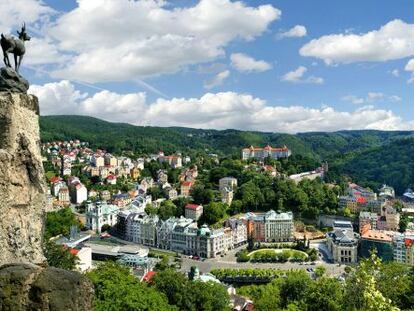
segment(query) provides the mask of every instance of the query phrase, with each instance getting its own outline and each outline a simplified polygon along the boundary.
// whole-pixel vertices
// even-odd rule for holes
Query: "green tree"
[[[205,205],[203,209],[203,213],[202,217],[200,221],[202,223],[206,223],[210,225],[214,224],[221,220],[224,216],[226,211],[226,205],[222,203],[218,202],[212,202],[206,205]]]
[[[189,287],[194,296],[194,310],[209,311],[217,311],[230,310],[229,305],[229,297],[227,293],[226,288],[221,284],[216,283],[211,281],[207,282],[195,281]]]
[[[409,268],[405,265],[400,263],[394,262],[388,262],[382,264],[377,274],[377,278],[378,290],[383,293],[385,297],[390,299],[396,305],[403,309],[407,309],[414,306],[409,303],[410,298],[409,297],[414,295],[414,291],[410,287],[412,279],[412,276],[409,272]]]
[[[300,302],[303,298],[303,293],[307,290],[311,283],[311,280],[306,272],[302,270],[294,271],[290,272],[284,280],[280,288],[281,306],[285,307],[289,304],[293,302]]]
[[[50,239],[52,237],[59,235],[59,234],[68,235],[71,225],[75,225],[81,228],[81,224],[73,213],[69,207],[67,207],[57,211],[49,212],[47,213],[46,218],[45,232],[44,236],[46,240]]]
[[[379,289],[377,276],[382,268],[382,262],[373,252],[370,257],[362,260],[356,268],[350,274],[346,280],[346,284],[344,297],[345,305],[344,303],[345,310],[355,311],[356,310],[379,311],[397,311],[398,309],[393,305],[391,300],[385,297],[383,293]]]
[[[171,269],[166,269],[166,270],[159,272],[155,275],[153,279],[153,283],[156,289],[161,292],[165,294],[168,300],[169,304],[177,306],[179,310],[193,310],[193,293],[187,289],[189,289],[189,280],[181,273],[176,272]]]
[[[175,306],[170,306],[164,294],[157,292],[155,288],[148,287],[145,283],[141,283],[137,278],[130,273],[129,269],[113,262],[107,262],[100,265],[92,271],[87,273],[87,277],[91,280],[95,288],[95,296],[94,311],[121,310],[139,311],[144,310],[158,310],[163,311],[178,310]]]
[[[311,283],[307,289],[303,294],[304,302],[306,305],[306,310],[311,311],[317,311],[321,310],[328,311],[338,311],[342,309],[342,294],[343,288],[341,284],[335,279],[331,278],[321,277]]]
[[[326,267],[322,266],[317,266],[314,271],[315,271],[315,275],[317,278],[321,278],[323,275],[324,277],[324,275],[326,271]]]
[[[158,214],[162,220],[165,220],[171,217],[176,216],[181,216],[176,214],[178,210],[177,207],[171,200],[167,200],[162,202],[158,210]]]
[[[54,241],[46,241],[43,246],[44,254],[46,258],[48,265],[50,266],[67,270],[75,270],[77,262],[79,260],[78,257],[70,252],[69,249],[61,245],[56,244]]]

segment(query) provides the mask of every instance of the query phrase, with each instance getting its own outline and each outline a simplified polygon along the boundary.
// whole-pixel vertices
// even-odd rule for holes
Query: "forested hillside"
[[[364,152],[343,163],[340,167],[345,172],[360,182],[365,184],[374,189],[380,187],[382,183],[391,184],[400,195],[407,187],[414,188],[414,138],[396,140],[390,143]]]
[[[342,131],[330,133],[320,132],[299,133],[294,135],[289,134],[231,130],[207,130],[172,127],[151,127],[137,126],[121,123],[113,123],[86,116],[45,116],[40,119],[41,135],[42,141],[78,139],[89,142],[92,147],[106,149],[111,152],[132,151],[138,153],[153,153],[162,150],[167,153],[182,151],[216,153],[222,156],[239,156],[241,148],[251,145],[262,146],[269,143],[274,146],[287,145],[295,153],[318,161],[327,160],[329,164],[334,177],[340,175],[348,175],[356,181],[375,188],[385,182],[395,187],[400,194],[407,186],[414,186],[414,161],[412,156],[414,149],[414,131],[378,131],[372,130]]]

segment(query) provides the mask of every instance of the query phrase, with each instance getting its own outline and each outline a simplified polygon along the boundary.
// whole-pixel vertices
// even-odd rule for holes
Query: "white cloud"
[[[204,87],[207,89],[211,89],[217,86],[219,86],[230,76],[230,72],[229,70],[225,70],[225,71],[220,72],[210,80],[209,80],[204,83]]]
[[[39,98],[40,103],[40,107],[43,115],[58,114],[68,114],[79,113],[79,103],[89,95],[85,93],[82,94],[80,91],[76,90],[74,85],[70,82],[66,80],[61,80],[63,81],[52,83],[48,83],[41,86],[39,85],[31,85],[29,89],[29,93],[34,94]]]
[[[413,72],[414,70],[414,59],[410,59],[407,63],[404,69],[406,70],[404,71],[408,71]]]
[[[387,101],[395,103],[400,101],[403,99],[399,96],[395,95],[388,96],[385,94],[381,92],[368,92],[366,96],[365,97],[361,97],[353,95],[347,95],[341,98],[341,100],[352,103],[353,104],[362,104],[367,103],[371,104],[377,102]]]
[[[110,116],[110,120],[120,122],[136,123],[140,122],[140,114],[145,111],[146,105],[145,107],[146,96],[144,92],[125,94],[125,95],[114,93],[106,90],[97,93],[81,102],[79,108],[80,114],[91,115],[106,119]]]
[[[303,46],[300,50],[300,55],[314,57],[324,60],[326,64],[348,63],[368,61],[375,61],[379,62],[404,58],[414,54],[414,24],[409,24],[396,18],[378,29],[362,34],[336,34],[326,35],[311,41]]]
[[[407,79],[407,83],[410,84],[414,84],[414,73],[412,73],[410,78],[409,79],[408,81]]]
[[[341,100],[352,103],[353,104],[363,104],[365,101],[365,99],[360,97],[358,97],[354,95],[348,95],[343,97],[342,96]]]
[[[17,27],[19,30],[23,22],[26,22],[26,24],[34,23],[51,14],[55,14],[54,10],[47,6],[41,1],[33,0],[2,0],[0,3],[0,32],[4,33],[8,33],[16,30]]]
[[[388,99],[392,102],[398,102],[402,100],[403,99],[399,96],[395,95],[390,95]]]
[[[391,74],[395,77],[399,77],[400,73],[398,69],[395,69],[391,71]]]
[[[376,101],[381,100],[383,99],[385,95],[383,93],[379,92],[368,92],[367,99],[365,99],[369,102],[373,102]]]
[[[208,93],[199,98],[188,98],[158,99],[151,103],[146,102],[145,93],[119,94],[107,91],[101,91],[89,97],[77,91],[68,80],[55,83],[49,83],[42,86],[33,85],[29,92],[39,96],[42,114],[59,114],[66,113],[96,116],[110,121],[127,122],[138,125],[169,126],[183,126],[187,127],[225,129],[230,128],[246,130],[272,131],[279,132],[332,131],[344,129],[360,129],[403,130],[414,129],[414,121],[404,121],[390,110],[376,109],[372,106],[365,106],[350,112],[338,111],[331,107],[311,108],[300,106],[271,106],[266,101],[247,94],[240,94],[232,92]],[[66,108],[64,113],[61,107]]]
[[[78,0],[78,7],[71,11],[62,15],[47,33],[58,42],[58,48],[76,55],[65,66],[53,72],[53,77],[76,79],[92,83],[107,81],[120,81],[177,72],[186,66],[211,61],[224,56],[226,46],[235,39],[252,40],[266,31],[271,22],[280,18],[281,12],[269,4],[250,8],[242,2],[233,2],[229,0],[202,0],[192,7],[170,9],[164,1],[148,0],[129,1],[125,0]]]
[[[53,42],[46,38],[39,38],[34,37],[30,41],[26,42],[26,53],[25,58],[23,64],[33,65],[56,64],[65,62],[69,60],[70,56],[62,53],[58,50],[56,46]]]
[[[280,34],[279,37],[282,38],[302,37],[303,37],[307,35],[307,30],[305,26],[301,25],[297,25],[287,31]]]
[[[266,71],[272,69],[272,65],[262,60],[256,60],[253,58],[245,54],[241,53],[233,53],[230,57],[231,61],[231,65],[237,70],[241,72],[261,72]]]
[[[320,77],[311,76],[307,77],[304,77],[306,73],[308,70],[307,68],[303,66],[299,66],[296,70],[288,72],[282,77],[282,81],[284,81],[296,83],[305,83],[318,84],[322,84],[324,83],[324,79]]]

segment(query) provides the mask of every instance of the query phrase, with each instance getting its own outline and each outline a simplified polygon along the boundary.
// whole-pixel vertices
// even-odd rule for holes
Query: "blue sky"
[[[31,92],[39,96],[42,114],[87,114],[109,120],[144,125],[168,126],[173,125],[206,128],[234,128],[267,131],[298,132],[308,131],[371,128],[388,130],[414,129],[414,110],[410,107],[414,85],[410,80],[414,71],[414,40],[414,22],[413,3],[409,0],[357,0],[337,1],[326,0],[242,1],[219,0],[187,1],[68,0],[64,1],[50,0],[17,0],[8,4],[10,12],[14,12],[16,19],[0,22],[0,31],[6,32],[16,28],[22,20],[26,20],[35,40],[29,43],[27,57],[22,72],[32,83]],[[19,1],[32,9],[28,12],[16,12]],[[52,51],[45,56],[44,50]]]

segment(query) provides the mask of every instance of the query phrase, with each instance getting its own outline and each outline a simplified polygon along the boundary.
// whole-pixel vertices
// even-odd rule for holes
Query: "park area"
[[[299,250],[291,249],[285,248],[287,249],[261,249],[255,250],[251,252],[247,255],[250,259],[251,262],[285,262],[290,261],[297,262],[306,261],[309,255],[304,252]]]

